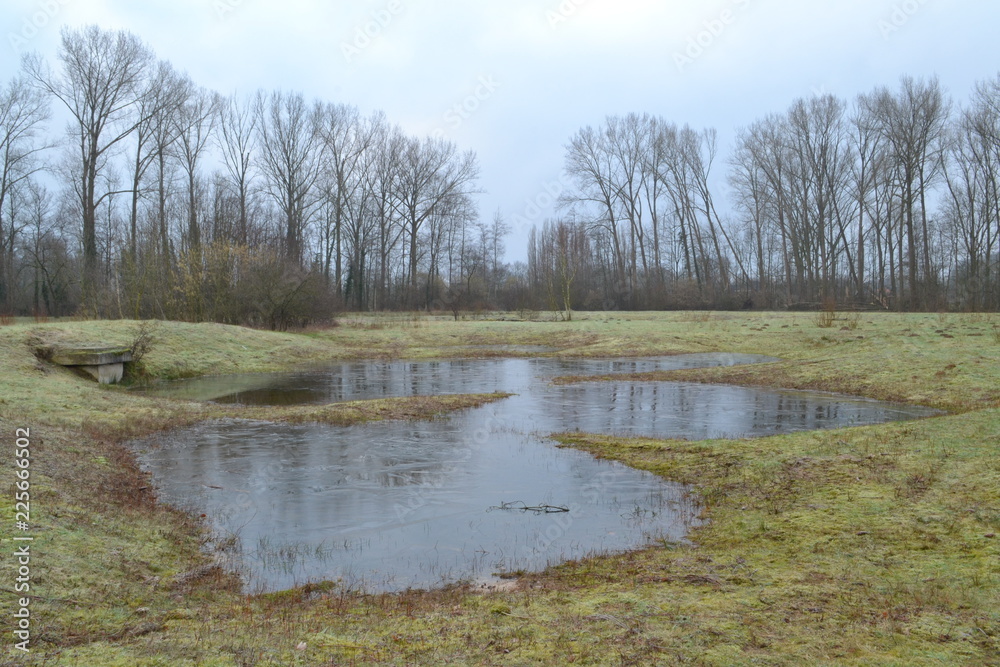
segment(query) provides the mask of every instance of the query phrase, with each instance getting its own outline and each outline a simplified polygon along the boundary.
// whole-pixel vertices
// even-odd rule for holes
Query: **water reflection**
[[[532,570],[590,554],[626,550],[656,540],[682,540],[698,511],[688,502],[683,488],[646,473],[555,446],[543,437],[553,432],[574,431],[695,439],[753,436],[911,418],[930,414],[927,410],[822,394],[675,383],[614,382],[556,386],[544,380],[555,375],[645,371],[685,364],[736,363],[738,357],[702,357],[614,361],[498,360],[347,364],[319,373],[296,374],[226,396],[232,400],[276,402],[287,391],[311,403],[326,398],[504,391],[517,393],[509,399],[440,420],[418,424],[393,422],[347,427],[226,421],[199,425],[142,444],[144,464],[154,472],[162,499],[208,513],[222,531],[238,535],[242,552],[240,562],[252,590],[275,590],[326,578],[375,592],[425,587],[507,571]],[[494,509],[503,502],[567,506],[568,514],[543,515]]]
[[[485,360],[467,359],[417,362],[345,362],[303,372],[216,376],[162,383],[143,391],[155,396],[233,404],[260,405],[298,405],[374,399],[397,396],[493,392],[497,388],[523,384],[525,379],[563,375],[596,375],[616,373],[633,373],[713,366],[722,366],[768,362],[776,359],[755,355],[714,353],[685,355],[661,358],[609,360],[513,359]]]

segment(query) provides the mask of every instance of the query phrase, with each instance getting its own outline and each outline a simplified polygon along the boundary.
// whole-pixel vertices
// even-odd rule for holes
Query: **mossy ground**
[[[33,653],[24,657],[11,650],[11,614],[0,619],[6,660],[12,664],[85,665],[582,664],[1000,664],[1000,342],[990,316],[862,314],[820,329],[815,314],[579,314],[573,322],[454,321],[422,318],[351,318],[338,328],[295,334],[275,334],[215,325],[160,324],[145,366],[151,377],[266,371],[346,358],[424,358],[462,354],[502,354],[483,345],[549,345],[565,356],[636,356],[712,351],[767,353],[785,361],[762,366],[688,371],[642,377],[821,389],[917,403],[948,410],[950,415],[913,422],[757,439],[684,442],[563,434],[558,441],[693,485],[708,521],[692,533],[692,545],[659,545],[636,553],[589,559],[521,577],[510,590],[483,592],[464,588],[363,597],[325,585],[253,598],[242,594],[233,578],[209,566],[200,548],[206,538],[197,518],[158,505],[121,440],[162,428],[222,416],[343,423],[377,418],[424,418],[502,396],[446,397],[274,410],[230,408],[148,398],[98,386],[34,358],[30,350],[39,344],[129,343],[136,323],[100,322],[0,327],[0,426],[9,452],[15,428],[32,428],[33,592]],[[10,553],[13,488],[6,483],[0,504],[8,518],[0,527],[5,553]],[[13,562],[0,558],[0,588],[13,586]]]

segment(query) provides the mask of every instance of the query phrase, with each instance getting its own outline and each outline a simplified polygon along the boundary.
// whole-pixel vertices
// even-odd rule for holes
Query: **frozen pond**
[[[191,400],[258,405],[288,405],[313,404],[403,396],[518,391],[531,385],[536,379],[568,375],[595,375],[758,363],[777,360],[755,355],[713,353],[684,355],[669,357],[608,360],[514,359],[495,360],[467,359],[413,362],[409,361],[362,361],[344,362],[306,371],[295,372],[210,376],[158,384],[141,392],[150,395]]]
[[[556,375],[600,374],[753,362],[763,359],[729,355],[692,355],[657,359],[594,361],[526,359],[350,363],[315,372],[193,380],[157,388],[156,393],[242,403],[279,404],[449,393],[513,392],[517,396],[429,423],[387,422],[350,427],[233,421],[206,423],[139,444],[143,465],[153,472],[162,500],[208,514],[221,534],[236,536],[238,560],[251,591],[284,589],[311,581],[332,580],[369,591],[396,591],[492,577],[498,573],[532,570],[589,555],[634,549],[650,543],[682,541],[698,515],[682,488],[647,473],[556,446],[544,436],[556,432],[575,431],[696,439],[753,436],[924,417],[933,411],[824,394],[675,383],[598,382],[556,387],[546,380]],[[518,510],[504,503],[564,508],[569,512],[539,513]]]

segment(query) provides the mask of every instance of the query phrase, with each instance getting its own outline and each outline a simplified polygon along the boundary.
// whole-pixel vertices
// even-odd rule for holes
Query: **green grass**
[[[33,348],[55,344],[129,344],[135,323],[91,322],[0,327],[0,427],[9,441],[16,427],[32,428],[33,517],[40,526],[34,546],[34,652],[26,659],[7,652],[12,664],[107,665],[541,664],[1000,664],[1000,344],[989,316],[864,314],[821,329],[814,314],[578,314],[572,323],[461,321],[447,319],[356,317],[338,328],[299,334],[275,334],[215,325],[161,324],[144,366],[152,377],[268,371],[348,358],[430,358],[469,353],[462,346],[551,345],[557,356],[637,356],[712,351],[770,354],[785,361],[761,366],[676,372],[639,378],[809,388],[917,403],[949,411],[947,416],[913,422],[757,439],[686,442],[564,434],[557,441],[692,485],[706,520],[687,545],[665,544],[629,554],[590,559],[519,577],[509,591],[479,592],[465,588],[365,597],[322,586],[259,597],[244,597],[231,577],[211,565],[200,549],[207,538],[198,519],[155,504],[122,439],[216,416],[343,423],[384,418],[424,418],[503,397],[499,395],[415,399],[282,409],[225,407],[147,398],[98,386],[34,358]],[[6,554],[11,551],[12,488],[0,500],[8,518],[0,529]],[[0,588],[13,581],[11,558],[0,559]],[[10,618],[3,617],[0,630],[10,638]],[[503,353],[477,346],[480,357]]]

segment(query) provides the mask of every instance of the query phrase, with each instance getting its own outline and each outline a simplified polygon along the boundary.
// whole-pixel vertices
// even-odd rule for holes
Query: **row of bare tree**
[[[195,85],[128,32],[89,28],[63,31],[56,67],[35,53],[23,59],[23,75],[8,84],[0,103],[0,312],[33,309],[60,315],[81,306],[101,314],[271,322],[272,315],[231,308],[232,299],[293,303],[311,300],[326,308],[344,304],[360,309],[424,306],[440,298],[444,284],[468,284],[499,268],[505,226],[501,218],[481,224],[474,198],[479,171],[476,155],[444,140],[408,136],[379,113],[364,118],[354,106],[306,100],[301,94],[278,92],[226,97]],[[67,135],[60,142],[47,135],[52,108],[69,118]],[[55,198],[46,190],[55,182]]]
[[[1000,308],[998,253],[1000,246],[1000,78],[979,85],[967,107],[956,111],[937,81],[904,77],[897,89],[879,88],[850,104],[829,94],[796,101],[784,114],[772,114],[738,131],[725,179],[711,173],[718,154],[715,130],[697,131],[651,115],[610,116],[601,127],[580,129],[567,146],[566,170],[576,187],[561,197],[566,216],[539,229],[530,242],[529,279],[540,294],[561,294],[559,305],[589,308],[601,303],[620,308],[819,304],[828,299],[889,308]],[[721,216],[714,193],[727,182],[733,200],[729,215]]]
[[[716,131],[680,127],[652,114],[616,116],[575,133],[566,147],[566,171],[573,185],[560,199],[562,216],[531,232],[527,265],[504,263],[505,224],[501,214],[482,222],[475,199],[479,170],[476,155],[441,139],[409,137],[379,113],[364,116],[353,106],[316,101],[283,91],[227,96],[199,88],[130,33],[90,27],[64,31],[55,66],[36,54],[24,58],[22,75],[0,90],[0,312],[67,314],[83,309],[94,314],[254,323],[278,328],[326,316],[336,309],[433,308],[455,310],[475,307],[572,309],[809,306],[829,300],[898,309],[1000,309],[1000,78],[980,84],[962,109],[952,104],[937,81],[904,77],[897,88],[878,88],[850,103],[828,94],[797,101],[784,113],[769,115],[738,131],[733,149],[721,169]],[[51,133],[52,117],[69,120],[64,138]]]

